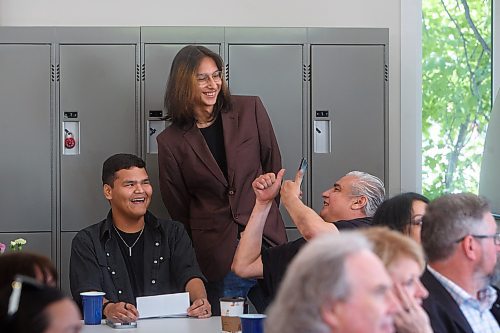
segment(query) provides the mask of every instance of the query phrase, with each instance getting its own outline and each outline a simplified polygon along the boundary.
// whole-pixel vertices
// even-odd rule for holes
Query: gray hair
[[[286,273],[274,303],[269,308],[266,322],[265,333],[297,332],[322,333],[328,333],[330,328],[322,321],[321,308],[329,302],[346,299],[350,294],[351,288],[346,275],[345,262],[348,257],[363,250],[370,250],[371,246],[367,239],[359,233],[346,231],[340,235],[336,234],[323,235],[315,238],[305,246],[293,260]]]
[[[488,203],[485,199],[470,193],[463,193],[461,194],[446,194],[433,201],[427,206],[423,221],[421,232],[422,245],[429,261],[432,262],[447,259],[452,255],[456,247],[458,240],[467,235],[479,232],[483,224],[484,213],[491,212]]]
[[[365,196],[367,199],[367,203],[364,209],[365,214],[369,217],[373,216],[380,205],[385,199],[385,190],[384,183],[377,177],[372,175],[365,172],[357,171],[352,171],[348,173],[347,172],[346,176],[353,176],[357,178],[357,181],[352,183],[352,187],[351,191],[353,195]]]

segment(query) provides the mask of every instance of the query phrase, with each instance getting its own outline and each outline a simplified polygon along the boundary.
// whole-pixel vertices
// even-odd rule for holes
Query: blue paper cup
[[[267,316],[263,314],[242,314],[244,315],[240,315],[242,331],[242,333],[263,333],[264,320]]]
[[[80,293],[82,298],[83,308],[84,321],[85,325],[100,325],[102,317],[102,308],[104,292],[90,291],[92,292],[84,292]]]

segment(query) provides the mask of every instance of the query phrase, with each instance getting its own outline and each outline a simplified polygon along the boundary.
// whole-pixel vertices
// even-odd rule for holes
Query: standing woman
[[[199,264],[208,281],[207,288],[208,297],[214,314],[219,314],[219,296],[245,296],[256,281],[238,278],[230,269],[239,238],[251,214],[255,200],[255,195],[252,189],[252,181],[259,175],[269,172],[277,173],[281,168],[281,156],[270,120],[260,99],[254,96],[231,96],[223,75],[223,63],[219,55],[202,46],[190,45],[180,50],[173,61],[165,95],[166,118],[173,123],[158,136],[160,187],[164,203],[173,219],[183,222],[191,236]],[[264,230],[264,244],[271,246],[286,243],[285,228],[279,211],[277,199],[271,207]]]

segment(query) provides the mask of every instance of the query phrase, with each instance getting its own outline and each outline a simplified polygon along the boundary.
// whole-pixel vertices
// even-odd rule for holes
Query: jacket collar
[[[112,210],[110,209],[105,220],[101,221],[104,222],[101,224],[99,233],[100,239],[104,239],[104,238],[108,239],[111,238],[111,232],[113,228],[113,225]],[[145,225],[146,225],[155,229],[159,228],[160,225],[158,220],[153,214],[148,211],[146,211],[146,213],[144,217],[145,219]]]

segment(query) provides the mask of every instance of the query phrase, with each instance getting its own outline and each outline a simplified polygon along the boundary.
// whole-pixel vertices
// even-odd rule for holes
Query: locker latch
[[[69,129],[64,129],[65,133],[64,144],[65,148],[70,149],[74,148],[76,144],[76,142],[74,138],[73,133],[68,130]]]

